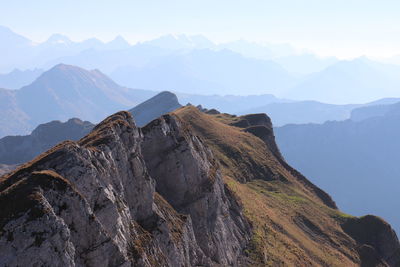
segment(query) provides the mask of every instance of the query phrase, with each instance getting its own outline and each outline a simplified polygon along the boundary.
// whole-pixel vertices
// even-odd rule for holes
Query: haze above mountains
[[[357,104],[369,102],[385,97],[400,97],[400,93],[396,90],[400,84],[400,66],[382,63],[365,58],[359,58],[351,60],[339,60],[335,58],[320,58],[309,52],[300,52],[289,45],[262,45],[242,40],[221,44],[216,44],[202,36],[171,35],[163,36],[157,39],[131,45],[120,36],[107,44],[94,38],[79,42],[73,42],[64,35],[54,34],[45,42],[37,44],[5,27],[0,27],[0,53],[3,59],[0,65],[0,88],[17,89],[34,81],[42,72],[60,63],[69,64],[88,69],[98,69],[123,86],[158,91],[166,90],[188,94],[207,95],[241,95],[272,94],[281,98],[299,100],[313,100],[333,104]],[[16,75],[19,79],[13,79]]]

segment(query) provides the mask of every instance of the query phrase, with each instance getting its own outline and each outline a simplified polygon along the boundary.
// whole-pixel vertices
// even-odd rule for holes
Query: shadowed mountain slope
[[[30,135],[24,136],[7,136],[0,139],[0,163],[9,164],[18,164],[26,162],[32,159],[38,155],[54,146],[58,143],[67,140],[78,140],[90,132],[94,126],[94,125],[89,122],[74,118],[63,123],[59,121],[54,121],[44,124],[39,125],[36,129],[34,129]]]
[[[275,129],[278,145],[287,161],[317,184],[331,194],[337,202],[340,208],[347,212],[358,215],[367,214],[377,214],[390,222],[396,231],[400,231],[400,218],[394,210],[399,206],[400,202],[392,196],[398,195],[400,168],[398,162],[400,147],[398,140],[400,133],[400,115],[388,115],[356,121],[349,120],[340,122],[329,122],[322,124],[287,125]]]
[[[136,106],[128,111],[132,114],[137,125],[141,127],[153,120],[182,106],[179,103],[176,95],[168,91],[164,91]]]

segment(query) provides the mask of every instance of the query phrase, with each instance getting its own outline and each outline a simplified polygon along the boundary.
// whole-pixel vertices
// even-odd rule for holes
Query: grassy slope
[[[252,266],[353,266],[359,264],[359,259],[354,240],[344,233],[340,225],[344,221],[350,216],[328,207],[323,202],[307,185],[300,181],[276,159],[262,140],[249,133],[245,133],[239,128],[227,125],[238,119],[227,115],[210,115],[202,113],[193,107],[184,107],[173,112],[179,117],[188,123],[192,128],[209,146],[220,163],[225,181],[229,187],[241,201],[246,215],[253,224],[254,234],[250,245],[247,251],[250,257]]]

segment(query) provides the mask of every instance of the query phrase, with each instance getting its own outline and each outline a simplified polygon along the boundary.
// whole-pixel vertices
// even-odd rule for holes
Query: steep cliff
[[[373,216],[357,218],[341,213],[329,196],[289,166],[282,158],[275,144],[271,123],[267,116],[259,114],[239,117],[218,113],[206,114],[189,105],[154,120],[141,129],[136,126],[129,112],[119,112],[109,117],[99,124],[86,136],[77,142],[65,141],[0,179],[0,254],[1,265],[14,266],[288,266],[398,266],[400,262],[399,242],[390,225]],[[252,127],[263,129],[253,131]]]
[[[249,266],[391,266],[398,266],[400,262],[399,240],[390,225],[373,216],[367,216],[375,219],[370,220],[360,219],[340,212],[330,196],[307,180],[304,176],[288,165],[282,157],[276,145],[271,123],[266,114],[256,114],[241,116],[235,116],[227,114],[206,114],[193,107],[188,106],[175,111],[174,114],[187,123],[195,134],[199,136],[211,150],[219,163],[224,181],[239,199],[245,214],[253,225],[253,235],[247,250],[250,259]],[[365,257],[365,246],[373,251],[374,258]],[[359,227],[350,227],[359,222],[362,227],[361,233],[349,230]],[[370,235],[370,239],[358,237]]]
[[[198,187],[180,188],[179,194],[190,197],[179,202],[169,202],[164,190],[156,190],[155,180],[149,175],[141,145],[149,156],[153,153],[159,154],[158,148],[151,149],[151,136],[162,136],[157,126],[145,129],[148,137],[144,138],[140,129],[136,127],[128,112],[120,112],[108,118],[94,128],[92,132],[78,142],[68,141],[60,144],[13,172],[1,178],[0,187],[0,204],[5,208],[0,217],[0,262],[9,266],[45,265],[54,266],[131,266],[187,266],[237,265],[250,235],[250,227],[241,212],[241,208],[224,185],[212,155],[190,132],[180,127],[176,117],[163,122],[163,127],[174,129],[173,134],[183,133],[179,138],[171,139],[170,144],[175,147],[184,146],[187,154],[202,157],[202,161],[175,159],[176,163],[182,162],[174,172],[182,177],[190,177],[194,185],[202,185]],[[162,160],[158,167],[165,170],[170,162]],[[155,179],[161,183],[163,176]]]

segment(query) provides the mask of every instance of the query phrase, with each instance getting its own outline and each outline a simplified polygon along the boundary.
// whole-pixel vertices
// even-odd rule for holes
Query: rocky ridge
[[[2,207],[7,207],[0,217],[0,258],[3,264],[10,266],[42,265],[61,266],[175,266],[189,266],[238,265],[240,256],[250,236],[250,226],[242,214],[240,206],[223,183],[211,152],[174,117],[165,117],[142,131],[136,127],[129,113],[121,112],[108,118],[94,128],[92,132],[78,142],[68,141],[62,143],[0,179],[0,202]],[[162,189],[159,184],[166,178],[156,173],[149,173],[147,165],[153,166],[152,155],[164,152],[153,145],[155,136],[167,140],[168,144],[184,153],[185,158],[175,157],[173,166],[168,167],[164,161],[157,163],[161,169],[169,169],[180,177],[190,177],[190,182],[179,189],[177,200],[171,199],[171,193]],[[171,156],[180,154],[171,150]]]
[[[119,112],[109,117],[99,124],[86,136],[77,142],[65,141],[8,174],[0,178],[0,205],[4,208],[0,216],[0,262],[8,266],[45,265],[60,266],[398,266],[400,262],[400,244],[390,225],[375,216],[355,217],[341,213],[331,198],[284,162],[275,143],[271,124],[267,115],[257,114],[239,117],[217,112],[206,114],[191,106],[186,106],[152,121],[143,128],[137,128],[129,112]]]

